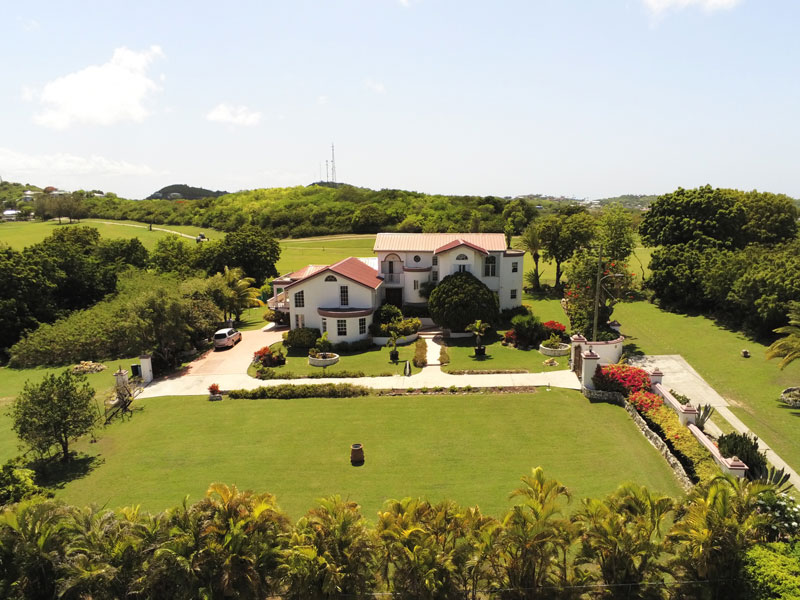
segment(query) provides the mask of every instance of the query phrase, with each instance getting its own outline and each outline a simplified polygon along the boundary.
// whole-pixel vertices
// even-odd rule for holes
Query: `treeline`
[[[667,309],[708,313],[729,325],[759,335],[769,334],[773,329],[786,324],[791,303],[800,299],[800,245],[797,222],[798,212],[792,199],[784,195],[720,189],[705,187],[689,190],[681,189],[661,197],[651,205],[640,226],[641,239],[654,248],[650,264],[651,274],[647,284],[660,304]]]
[[[115,511],[94,507],[81,509],[50,500],[30,500],[7,507],[0,517],[0,595],[6,599],[101,598],[161,599],[236,598],[334,599],[385,595],[401,599],[660,598],[711,598],[740,599],[795,598],[800,585],[800,549],[784,527],[796,509],[794,501],[761,484],[720,477],[678,501],[629,483],[602,499],[582,499],[569,515],[570,491],[537,467],[511,495],[516,504],[499,519],[482,514],[479,508],[410,498],[386,501],[373,526],[366,522],[357,504],[334,496],[323,499],[293,526],[269,493],[242,492],[222,484],[212,484],[205,498],[152,516],[132,507]]]
[[[47,239],[18,252],[0,243],[0,352],[10,356],[12,366],[60,365],[78,361],[132,355],[146,350],[154,352],[158,366],[173,366],[181,352],[194,350],[229,315],[238,317],[246,307],[258,304],[259,288],[268,277],[276,275],[275,266],[280,254],[279,244],[265,232],[251,226],[229,233],[222,240],[198,244],[173,236],[159,240],[152,252],[148,252],[138,239],[102,239],[94,227],[73,226],[56,229]]]
[[[375,233],[381,231],[424,232],[502,232],[510,219],[518,234],[536,213],[535,204],[526,200],[510,200],[489,196],[445,196],[398,190],[372,190],[346,185],[334,187],[314,185],[306,187],[260,189],[238,192],[219,197],[194,200],[147,200],[139,201],[94,197],[84,200],[88,216],[100,218],[122,219],[232,231],[246,224],[252,224],[271,231],[279,238],[351,233]]]

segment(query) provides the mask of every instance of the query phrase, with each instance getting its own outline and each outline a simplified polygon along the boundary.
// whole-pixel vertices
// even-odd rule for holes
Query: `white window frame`
[[[323,334],[327,332],[327,319],[324,317],[322,317],[321,320],[321,333],[323,333]]]
[[[294,294],[294,308],[304,308],[304,291],[300,290]]]
[[[359,328],[359,335],[363,335],[366,334],[367,330],[366,318],[362,316],[359,320],[358,324]]]
[[[487,256],[484,261],[484,277],[496,277],[497,262],[496,257],[492,256]]]
[[[417,279],[413,280],[413,289],[415,290],[419,290],[419,280],[415,280]]]
[[[347,319],[337,319],[337,336],[347,336]]]
[[[343,284],[340,288],[340,306],[349,306],[349,286]]]
[[[438,266],[438,256],[433,256],[432,259],[432,266]]]
[[[301,328],[305,327],[305,323],[304,314],[295,313],[295,328]]]
[[[431,272],[431,281],[435,283],[436,282],[438,282],[439,274],[438,270]]]
[[[518,261],[513,261],[512,263],[512,267],[511,272],[514,273],[518,272]]]
[[[510,292],[510,299],[517,299],[517,289],[511,289]]]

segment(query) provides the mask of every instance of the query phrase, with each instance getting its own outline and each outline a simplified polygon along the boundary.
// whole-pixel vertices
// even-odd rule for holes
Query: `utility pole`
[[[335,185],[336,184],[337,176],[336,177],[335,156],[334,145],[332,142],[331,147],[331,156],[332,174],[331,172],[332,177],[332,181]]]

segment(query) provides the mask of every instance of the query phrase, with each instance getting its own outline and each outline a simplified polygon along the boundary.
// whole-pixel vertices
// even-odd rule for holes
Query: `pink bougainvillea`
[[[627,396],[632,393],[644,390],[649,392],[651,388],[651,383],[648,373],[642,369],[628,365],[612,364],[607,365],[598,366],[592,379],[596,389],[606,391],[615,391]]]
[[[629,395],[628,400],[636,409],[640,413],[647,413],[663,405],[663,401],[661,397],[651,392],[643,391],[637,391]]]

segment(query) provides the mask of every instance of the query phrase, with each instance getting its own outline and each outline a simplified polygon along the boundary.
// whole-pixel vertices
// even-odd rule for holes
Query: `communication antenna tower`
[[[337,179],[336,175],[335,156],[334,145],[332,142],[331,147],[331,173],[332,181],[335,185],[336,183],[336,179]]]
[[[325,180],[326,182],[330,182],[329,173],[329,161],[327,160],[325,161],[326,169],[326,178]]]

